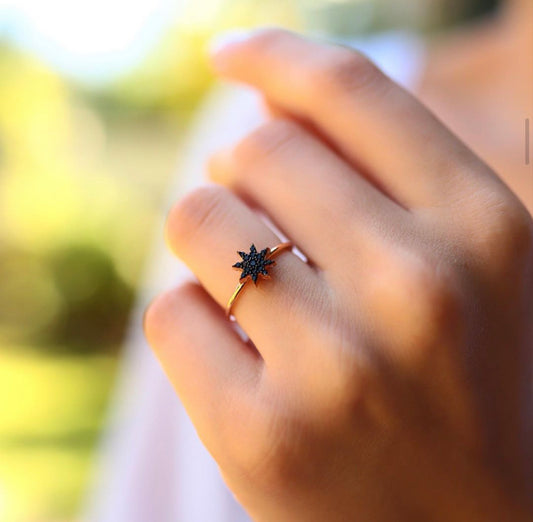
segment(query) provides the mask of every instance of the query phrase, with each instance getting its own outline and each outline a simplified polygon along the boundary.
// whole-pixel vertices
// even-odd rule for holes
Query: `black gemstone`
[[[257,286],[258,275],[268,277],[268,272],[266,267],[275,263],[272,259],[265,259],[269,249],[266,248],[258,252],[254,244],[252,244],[249,253],[238,251],[238,253],[242,259],[242,261],[231,265],[236,268],[242,269],[240,279],[241,281],[249,275]]]

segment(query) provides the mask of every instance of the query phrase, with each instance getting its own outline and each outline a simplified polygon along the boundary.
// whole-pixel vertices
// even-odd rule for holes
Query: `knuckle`
[[[209,230],[219,219],[225,210],[225,188],[213,184],[199,187],[188,193],[173,206],[167,218],[166,227],[166,235],[170,245],[177,253],[193,239],[195,235],[205,230]]]
[[[366,378],[367,377],[361,366],[361,353],[353,347],[362,346],[363,341],[353,324],[353,318],[352,314],[347,314],[346,324],[329,325],[324,328],[317,327],[313,331],[315,339],[309,343],[316,354],[314,364],[307,363],[309,369],[308,394],[317,394],[313,401],[317,411],[322,410],[332,421],[339,414],[342,418],[343,413],[348,411],[352,414],[357,412],[363,398]],[[328,379],[318,378],[324,374],[328,375]]]
[[[533,249],[533,222],[529,213],[520,203],[511,198],[498,201],[493,209],[490,216],[486,221],[478,241],[481,247],[486,253],[494,266],[506,269],[511,265],[529,258]]]
[[[414,262],[411,260],[400,268],[397,291],[401,298],[401,304],[408,314],[408,319],[405,323],[405,338],[410,345],[420,350],[431,349],[440,344],[443,339],[455,334],[460,323],[461,311],[461,300],[459,286],[451,267],[439,259],[418,257]],[[404,307],[408,300],[409,307]]]
[[[236,165],[245,169],[252,164],[255,167],[269,160],[283,149],[291,144],[301,131],[298,125],[285,119],[276,119],[262,125],[239,142],[235,147],[233,151],[233,158]]]
[[[372,91],[385,87],[386,83],[380,70],[373,64],[371,60],[361,53],[354,50],[339,48],[328,52],[310,68],[309,77],[306,82],[313,94],[317,94],[321,97],[337,96],[343,93],[358,93]]]
[[[342,418],[345,413],[349,412],[352,416],[360,411],[365,395],[364,387],[366,376],[362,371],[360,363],[355,354],[339,354],[339,361],[343,364],[332,365],[333,367],[329,373],[328,386],[324,385],[320,395],[324,398],[325,409],[332,420],[338,416]]]
[[[456,299],[454,294],[451,290],[450,278],[439,275],[436,268],[440,263],[435,260],[424,265],[413,268],[405,275],[406,295],[411,296],[420,304],[420,308],[431,322],[440,324],[448,318],[450,312],[454,311],[456,303]]]

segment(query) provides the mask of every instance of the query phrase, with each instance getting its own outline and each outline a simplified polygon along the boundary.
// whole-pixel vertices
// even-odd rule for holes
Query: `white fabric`
[[[168,252],[163,242],[162,224],[156,231],[156,239],[145,285],[139,297],[126,344],[123,364],[111,410],[109,425],[102,442],[98,464],[84,519],[89,522],[240,522],[250,520],[221,480],[216,464],[199,440],[192,424],[145,341],[142,331],[142,313],[151,299],[160,292],[170,288],[184,278],[194,277],[188,269]],[[198,115],[191,131],[168,203],[168,207],[182,195],[193,187],[204,182],[204,163],[209,154],[219,148],[233,143],[263,120],[258,95],[242,87],[220,86],[214,90]],[[417,38],[403,33],[388,33],[348,44],[360,49],[373,59],[383,70],[399,83],[409,88],[416,85],[423,60],[423,48]]]

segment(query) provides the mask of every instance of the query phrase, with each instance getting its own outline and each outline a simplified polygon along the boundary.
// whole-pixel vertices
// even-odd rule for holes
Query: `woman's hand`
[[[209,163],[213,183],[195,190],[176,204],[168,219],[167,236],[171,247],[199,278],[201,285],[190,281],[158,298],[148,309],[145,324],[147,336],[205,444],[218,463],[229,486],[254,519],[262,521],[389,521],[412,520],[475,521],[527,520],[530,425],[533,277],[533,229],[530,215],[496,175],[428,111],[360,54],[346,48],[319,44],[282,30],[261,30],[217,50],[213,62],[220,75],[255,86],[280,113],[230,149],[216,154]],[[244,342],[224,316],[224,308],[239,278],[231,265],[238,261],[237,250],[272,247],[280,241],[251,208],[264,212],[308,258],[308,264],[291,252],[280,254],[270,280],[248,285],[232,311],[253,343]]]

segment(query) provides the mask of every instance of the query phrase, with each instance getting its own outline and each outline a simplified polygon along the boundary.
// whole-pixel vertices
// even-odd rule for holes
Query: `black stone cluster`
[[[242,271],[240,278],[241,281],[249,275],[257,286],[257,280],[259,275],[268,276],[267,266],[273,264],[275,260],[269,259],[265,259],[269,248],[266,248],[258,252],[254,244],[252,243],[249,254],[238,250],[238,254],[242,257],[242,261],[236,263],[232,266],[243,270]]]

